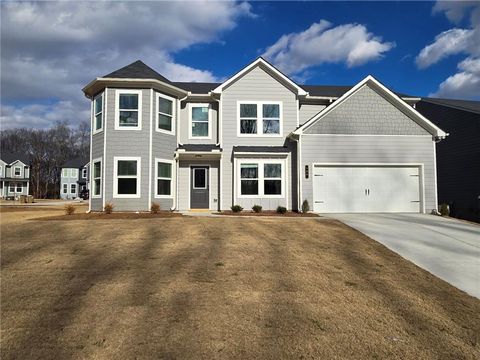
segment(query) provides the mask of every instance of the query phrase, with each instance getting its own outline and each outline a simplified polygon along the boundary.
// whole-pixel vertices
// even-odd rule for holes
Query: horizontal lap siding
[[[297,104],[295,94],[271,76],[264,70],[260,66],[253,69],[224,90],[222,94],[222,146],[223,150],[222,163],[222,195],[222,209],[227,210],[237,200],[233,196],[233,169],[232,150],[233,146],[282,146],[286,144],[286,137],[291,132],[295,130],[297,123]],[[282,101],[283,131],[283,137],[237,137],[237,131],[238,122],[237,115],[237,100],[252,101]],[[277,203],[273,203],[266,204],[268,209]],[[292,194],[291,185],[287,193]],[[289,206],[292,206],[292,199],[289,199]]]
[[[436,199],[434,153],[434,143],[430,136],[420,136],[414,137],[402,136],[329,136],[301,135],[302,166],[302,191],[303,199],[307,199],[312,207],[313,203],[312,187],[313,177],[312,163],[419,163],[424,164],[425,208],[427,213],[436,208]],[[310,168],[310,179],[305,179],[303,168],[308,164]]]
[[[102,159],[102,178],[105,179],[105,174],[103,174],[103,163],[104,141],[104,131],[97,133],[92,135],[92,161],[99,158]],[[103,188],[102,190],[102,197],[98,198],[91,198],[91,209],[94,211],[103,211]],[[92,196],[93,187],[91,184],[90,189],[90,196]]]
[[[303,124],[321,111],[325,108],[325,105],[309,104],[302,104],[300,105],[299,116],[299,124],[301,125]]]
[[[189,113],[189,103],[182,102],[182,106],[180,112],[180,121],[179,125],[180,133],[180,143],[185,144],[218,144],[218,102],[210,102],[211,107],[210,111],[211,117],[210,122],[211,130],[211,139],[189,139],[190,114]],[[201,101],[197,103],[208,103]],[[191,102],[192,105],[196,103]]]

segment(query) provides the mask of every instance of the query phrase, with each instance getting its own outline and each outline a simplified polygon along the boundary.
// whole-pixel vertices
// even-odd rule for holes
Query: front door
[[[209,166],[191,166],[190,171],[191,171],[190,198],[190,208],[195,209],[209,209]]]

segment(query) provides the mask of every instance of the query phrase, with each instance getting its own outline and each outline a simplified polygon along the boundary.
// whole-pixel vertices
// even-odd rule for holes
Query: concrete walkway
[[[421,214],[336,214],[329,217],[337,219],[369,236],[405,258],[451,284],[473,296],[480,298],[480,226],[452,219],[444,218],[438,216]]]

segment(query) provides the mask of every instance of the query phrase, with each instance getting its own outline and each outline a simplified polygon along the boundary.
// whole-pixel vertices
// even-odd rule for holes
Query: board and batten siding
[[[178,188],[180,189],[178,193],[178,210],[182,211],[189,210],[190,198],[189,200],[191,187],[190,178],[190,166],[198,166],[203,165],[210,166],[209,179],[210,204],[209,205],[210,210],[219,210],[219,168],[219,161],[217,160],[210,161],[194,160],[180,160],[178,170]]]
[[[257,66],[222,91],[222,132],[220,140],[223,148],[222,165],[222,210],[229,210],[236,200],[235,194],[233,194],[233,171],[234,164],[232,158],[232,150],[233,146],[284,146],[286,142],[286,137],[290,132],[294,131],[297,125],[297,107],[296,94],[282,84],[265,71],[261,66]],[[245,101],[282,101],[282,136],[263,136],[239,137],[237,131],[238,127],[237,108],[237,102],[242,100]],[[292,199],[289,199],[289,207],[291,207]],[[291,188],[287,191],[292,194]],[[291,173],[287,175],[291,179]]]
[[[210,128],[211,139],[207,139],[189,138],[190,127],[191,125],[190,120],[190,108],[189,104],[196,104],[193,102],[185,102],[185,101],[181,103],[180,113],[179,130],[179,142],[182,144],[218,144],[218,102],[204,102],[200,101],[196,102],[197,103],[206,104],[210,104],[210,122],[211,130]]]
[[[354,164],[423,164],[424,170],[425,209],[427,213],[437,208],[436,199],[435,147],[435,143],[430,136],[364,136],[320,135],[301,135],[301,157],[302,199],[307,199],[312,209],[313,205],[313,163],[332,163],[339,164],[343,163]],[[305,179],[305,165],[309,165],[309,179]]]

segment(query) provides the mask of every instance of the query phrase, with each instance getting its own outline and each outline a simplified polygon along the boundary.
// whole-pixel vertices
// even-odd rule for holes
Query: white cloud
[[[469,26],[465,28],[454,28],[438,34],[433,42],[422,49],[416,58],[416,64],[421,69],[427,68],[452,55],[461,54],[468,56],[457,65],[458,71],[443,81],[438,88],[431,96],[473,99],[480,99],[480,2],[476,1],[456,2],[450,2],[437,1],[433,9],[433,13],[443,12],[450,21],[459,25],[470,11]]]
[[[249,3],[232,1],[218,2],[205,1],[185,2],[66,2],[5,2],[1,4],[1,88],[3,105],[28,100],[39,103],[46,99],[55,99],[59,101],[71,101],[77,105],[86,106],[80,89],[92,79],[106,74],[139,59],[172,80],[209,81],[219,80],[212,72],[206,69],[198,69],[174,62],[175,53],[192,45],[220,41],[221,34],[234,28],[240,17],[253,17]],[[2,113],[2,120],[11,123],[18,121],[20,115],[10,119]],[[11,114],[11,109],[4,114]],[[72,121],[82,120],[78,117]],[[29,111],[25,116],[31,116]]]
[[[369,32],[364,25],[356,24],[346,24],[333,27],[331,23],[325,20],[312,24],[308,29],[302,32],[283,35],[277,42],[266,49],[263,56],[268,59],[277,67],[289,74],[298,74],[308,68],[326,63],[346,63],[348,67],[358,66],[382,57],[384,53],[393,48],[396,44],[389,42],[383,42],[381,38]]]

